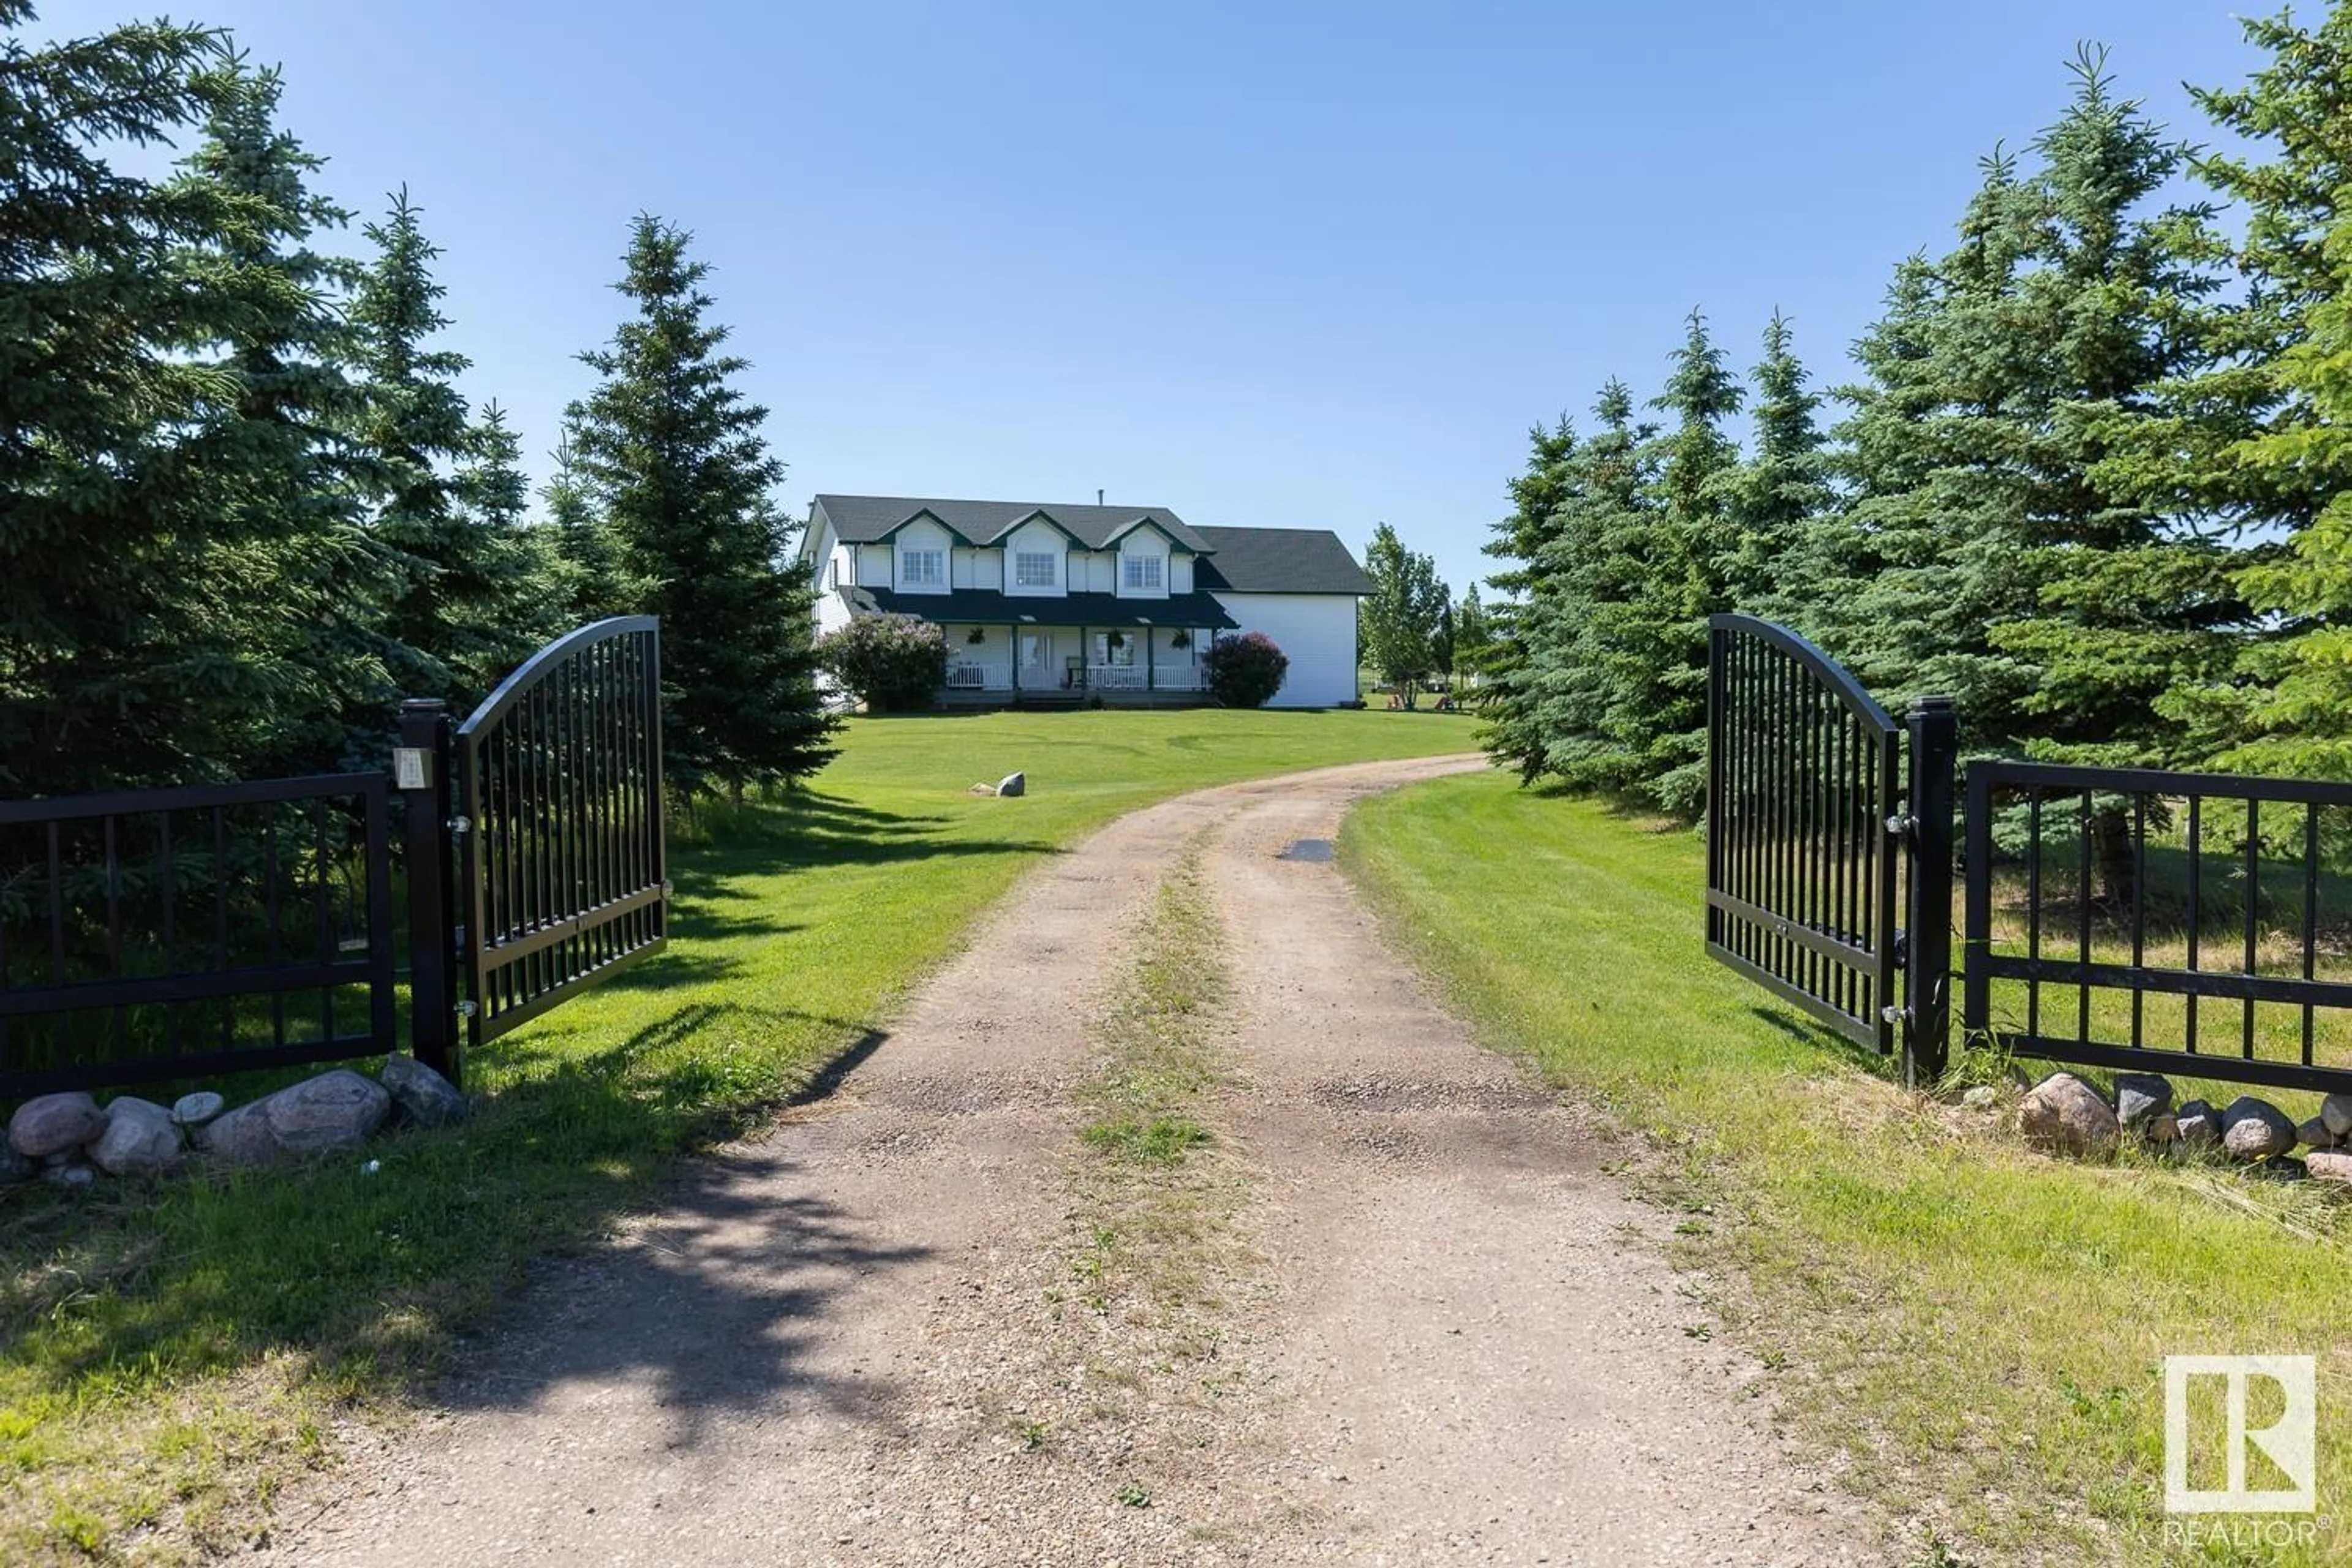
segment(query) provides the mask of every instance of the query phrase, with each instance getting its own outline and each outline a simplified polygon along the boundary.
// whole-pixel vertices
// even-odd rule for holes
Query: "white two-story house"
[[[1167,508],[1045,504],[820,494],[814,500],[799,557],[815,579],[820,633],[863,615],[911,614],[942,625],[949,644],[948,698],[967,700],[1055,700],[1099,694],[1108,701],[1202,693],[1201,653],[1215,635],[1258,630],[1274,639],[1290,661],[1276,706],[1324,708],[1357,698],[1356,605],[1371,584],[1346,547],[1330,531],[1190,526]]]

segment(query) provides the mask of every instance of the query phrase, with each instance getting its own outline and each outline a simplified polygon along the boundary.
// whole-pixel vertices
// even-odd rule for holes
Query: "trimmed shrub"
[[[937,690],[945,684],[948,649],[942,627],[913,616],[887,615],[856,618],[818,638],[815,648],[823,667],[874,712],[928,709],[935,705]]]
[[[1223,706],[1240,708],[1261,707],[1278,692],[1287,673],[1288,659],[1276,644],[1265,634],[1254,631],[1236,636],[1215,637],[1201,656],[1210,691]]]

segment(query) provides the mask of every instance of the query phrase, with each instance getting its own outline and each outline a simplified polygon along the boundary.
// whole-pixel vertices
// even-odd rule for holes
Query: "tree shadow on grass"
[[[118,1183],[79,1201],[37,1183],[0,1190],[0,1356],[16,1364],[19,1394],[69,1402],[98,1386],[235,1373],[283,1352],[362,1394],[419,1385],[463,1404],[527,1404],[569,1378],[650,1379],[691,1439],[707,1415],[783,1397],[862,1405],[888,1392],[866,1381],[853,1394],[805,1371],[806,1323],[856,1278],[919,1262],[920,1250],[884,1245],[803,1186],[796,1163],[772,1144],[675,1162],[752,1128],[777,1106],[827,1094],[887,1037],[867,1024],[772,1006],[690,1005],[591,1055],[516,1038],[507,1083],[461,1129],[382,1136],[362,1150],[263,1173],[198,1170],[146,1187]],[[817,1047],[772,1082],[746,1082],[729,1041],[749,1029],[802,1031]],[[488,1353],[488,1378],[451,1377],[462,1333],[483,1323],[514,1325]],[[583,1255],[582,1242],[650,1203],[663,1213],[643,1239]],[[547,1268],[568,1271],[551,1291]]]

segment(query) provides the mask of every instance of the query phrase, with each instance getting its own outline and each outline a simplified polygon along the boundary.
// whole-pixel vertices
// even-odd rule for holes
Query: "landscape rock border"
[[[412,1057],[394,1052],[373,1078],[348,1067],[333,1068],[230,1110],[216,1090],[184,1094],[171,1108],[126,1093],[101,1104],[87,1091],[68,1090],[36,1096],[16,1108],[0,1145],[0,1184],[39,1177],[68,1190],[93,1187],[100,1174],[126,1180],[156,1179],[197,1156],[219,1167],[256,1168],[356,1149],[388,1125],[424,1128],[449,1127],[467,1119],[470,1102],[446,1078]]]
[[[2222,1157],[2235,1165],[2280,1176],[2310,1176],[2352,1185],[2352,1093],[2327,1094],[2317,1115],[2298,1125],[2282,1109],[2254,1095],[2242,1094],[2219,1111],[2202,1098],[2175,1104],[2173,1085],[2160,1075],[2135,1072],[2117,1073],[2111,1096],[2072,1071],[2053,1071],[2026,1089],[2019,1104],[2018,1125],[2027,1143],[2047,1153],[2080,1158],[2112,1155],[2128,1139],[2166,1157]],[[1961,1094],[1962,1106],[1987,1113],[1999,1104],[2000,1090],[1981,1084]],[[2302,1160],[2292,1156],[2299,1146],[2310,1151]]]

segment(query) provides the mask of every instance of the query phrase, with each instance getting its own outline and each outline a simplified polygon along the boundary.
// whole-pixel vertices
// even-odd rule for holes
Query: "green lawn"
[[[1381,907],[1401,946],[1431,969],[1493,1045],[1528,1055],[1552,1079],[1600,1101],[1657,1143],[1648,1176],[1659,1196],[1688,1210],[1678,1229],[1733,1330],[1767,1369],[1801,1428],[1843,1458],[1853,1483],[1938,1536],[1963,1562],[2183,1560],[2291,1563],[2352,1560],[2352,1325],[2344,1205],[2317,1192],[2201,1168],[2068,1164],[2026,1153],[1998,1123],[1900,1091],[1876,1059],[1861,1058],[1702,954],[1702,847],[1695,833],[1632,822],[1598,805],[1523,791],[1491,774],[1423,785],[1359,806],[1342,836],[1342,861]],[[2166,1353],[2312,1352],[2320,1358],[2320,1512],[2336,1521],[2313,1542],[2198,1556],[2168,1534],[2161,1509],[2162,1358]],[[2277,1095],[2300,1120],[2312,1097]]]
[[[415,1376],[449,1363],[458,1331],[509,1298],[533,1257],[583,1241],[649,1194],[676,1156],[741,1130],[884,1028],[907,987],[961,943],[972,921],[1025,869],[1126,810],[1193,787],[1331,763],[1469,750],[1469,726],[1389,713],[1107,712],[853,721],[840,758],[807,790],[772,805],[679,823],[677,939],[666,955],[487,1049],[467,1069],[483,1106],[465,1131],[383,1140],[368,1155],[265,1176],[191,1178],[73,1203],[39,1185],[0,1190],[0,1561],[172,1560],[244,1541],[274,1488],[312,1461],[326,1425],[347,1404],[387,1416]],[[1018,768],[1029,774],[1029,796],[1002,801],[965,791]]]

